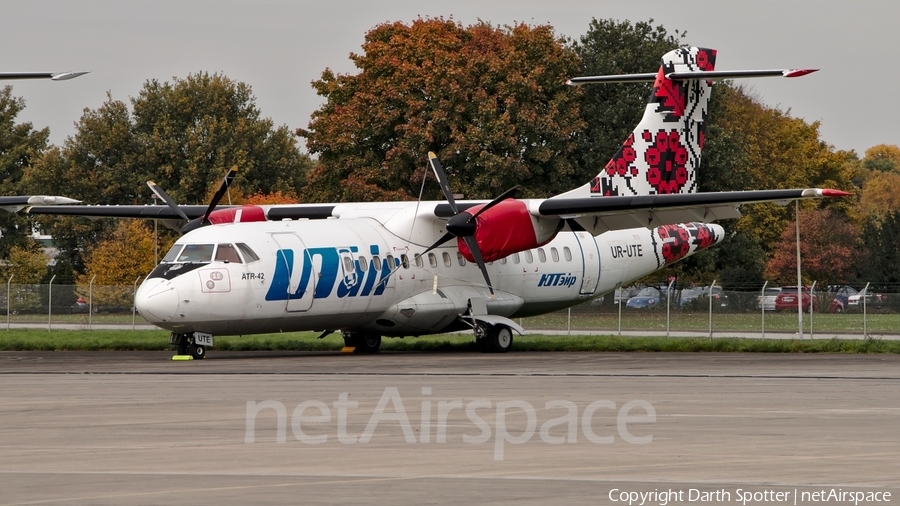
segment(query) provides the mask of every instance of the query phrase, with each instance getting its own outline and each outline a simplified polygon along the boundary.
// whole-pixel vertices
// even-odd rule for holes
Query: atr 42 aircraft
[[[712,80],[769,76],[798,77],[814,70],[715,71],[716,50],[684,47],[665,54],[658,73],[574,78],[569,84],[650,81],[654,85],[642,120],[612,159],[590,183],[548,199],[514,199],[510,191],[490,201],[455,201],[443,168],[432,152],[428,159],[447,201],[415,202],[308,204],[215,208],[237,169],[231,169],[209,206],[179,206],[151,181],[149,185],[169,206],[33,206],[28,213],[180,220],[184,234],[143,282],[136,295],[136,307],[145,319],[172,332],[170,341],[181,353],[202,359],[215,336],[297,331],[342,332],[346,345],[364,353],[378,351],[383,336],[414,336],[470,329],[486,351],[509,351],[515,333],[525,333],[512,319],[550,312],[582,303],[722,241],[723,229],[710,221],[741,216],[736,208],[743,203],[846,196],[838,190],[808,189],[697,193],[696,170],[700,162]]]

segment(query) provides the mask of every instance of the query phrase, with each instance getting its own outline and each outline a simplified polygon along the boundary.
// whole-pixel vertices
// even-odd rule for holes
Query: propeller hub
[[[447,231],[457,237],[474,236],[476,229],[476,221],[472,215],[465,212],[456,215],[449,219],[446,226]]]

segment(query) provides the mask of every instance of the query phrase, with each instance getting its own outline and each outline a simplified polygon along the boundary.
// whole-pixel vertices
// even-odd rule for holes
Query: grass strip
[[[879,339],[843,340],[803,340],[765,339],[632,337],[610,336],[558,336],[530,335],[514,339],[513,351],[604,352],[732,352],[755,353],[843,353],[847,354],[900,353],[900,341],[886,341]],[[163,331],[100,330],[84,331],[23,329],[0,332],[0,351],[150,351],[173,350],[168,344],[168,333]],[[247,336],[216,337],[214,351],[338,351],[344,346],[340,335],[333,334],[323,339],[316,339],[317,333],[284,333]],[[462,333],[401,339],[383,339],[382,351],[477,352],[473,336]]]

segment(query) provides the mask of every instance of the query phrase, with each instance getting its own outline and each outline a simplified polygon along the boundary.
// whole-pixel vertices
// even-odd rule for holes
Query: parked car
[[[701,287],[696,287],[692,288],[686,288],[682,290],[679,300],[679,306],[683,307],[699,297],[704,294],[705,288]]]
[[[634,296],[628,299],[626,306],[628,308],[651,308],[659,304],[661,298],[659,289],[648,287],[641,290]]]
[[[780,287],[774,287],[770,288],[766,287],[763,295],[757,296],[757,309],[764,309],[767,311],[773,311],[776,309],[775,304],[775,299],[782,290]]]
[[[798,300],[802,299],[801,304],[803,311],[808,311],[811,304],[814,309],[818,309],[816,303],[810,296],[809,287],[802,287],[799,291],[797,286],[782,287],[781,292],[775,297],[775,307],[776,311],[797,310],[798,304]]]
[[[632,297],[636,295],[639,291],[638,287],[631,286],[633,287],[622,287],[615,290],[614,295],[614,303],[618,304],[621,302],[627,302]]]
[[[849,298],[853,296],[858,295],[858,291],[850,286],[845,285],[843,286],[839,286],[829,287],[829,291],[833,296],[833,298],[829,310],[830,313],[840,313],[845,311],[849,303]]]
[[[682,290],[679,305],[682,307],[701,297],[708,297],[710,292],[710,287],[701,287],[689,288]],[[727,307],[728,303],[728,298],[721,286],[713,286],[712,291],[713,303],[719,307]]]
[[[873,293],[869,290],[865,295],[865,304],[868,306],[872,306],[877,307],[882,305],[886,302],[887,296],[884,294]],[[862,294],[858,293],[850,296],[849,295],[847,305],[850,307],[862,307]]]

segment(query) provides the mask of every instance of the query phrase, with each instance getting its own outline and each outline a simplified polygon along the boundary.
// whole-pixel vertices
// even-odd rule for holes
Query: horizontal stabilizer
[[[0,80],[15,80],[38,79],[50,79],[54,81],[59,81],[73,79],[89,72],[64,72],[60,73],[48,72],[0,72]]]
[[[676,72],[665,74],[665,78],[675,81],[688,81],[693,80],[716,81],[720,80],[767,77],[800,77],[815,72],[820,69],[774,69],[770,70],[698,71]],[[566,84],[574,86],[578,85],[598,83],[655,82],[658,73],[638,73],[634,74],[578,77],[569,79]]]

